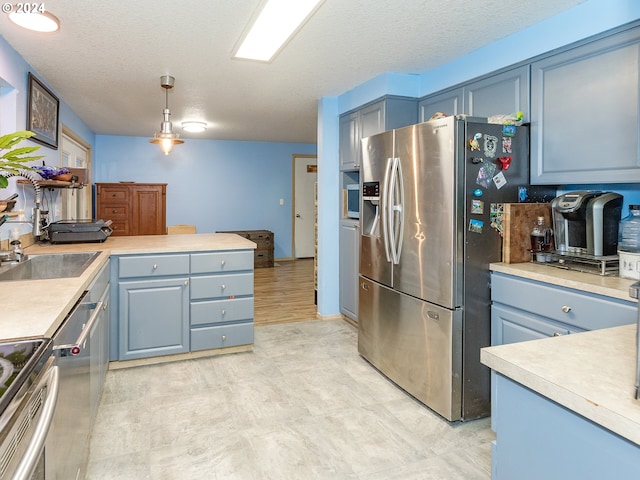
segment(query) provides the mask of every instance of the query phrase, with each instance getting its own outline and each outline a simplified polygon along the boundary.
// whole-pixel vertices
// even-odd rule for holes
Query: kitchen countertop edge
[[[508,264],[500,262],[490,264],[490,271],[502,273],[573,289],[627,301],[637,301],[629,296],[629,286],[637,280],[623,278],[616,276],[604,276],[595,274],[563,269],[533,262]]]
[[[640,446],[640,401],[634,399],[635,385],[635,345],[636,325],[626,325],[571,335],[483,348],[481,352],[481,362],[493,370],[503,375]]]

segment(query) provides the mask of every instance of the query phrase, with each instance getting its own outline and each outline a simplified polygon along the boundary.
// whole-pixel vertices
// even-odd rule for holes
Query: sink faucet
[[[35,206],[33,209],[33,216],[31,222],[16,221],[9,221],[9,223],[30,223],[33,227],[32,233],[34,237],[39,238],[44,235],[47,224],[46,211],[41,210],[41,198],[40,185],[32,172],[21,170],[20,173],[2,173],[7,178],[15,176],[20,176],[30,181],[35,191]],[[4,221],[0,220],[0,225],[8,221],[6,217]]]

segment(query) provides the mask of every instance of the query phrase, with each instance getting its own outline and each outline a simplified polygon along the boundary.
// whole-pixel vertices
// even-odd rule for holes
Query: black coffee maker
[[[613,255],[617,255],[618,227],[621,217],[623,197],[615,192],[591,191],[576,191],[566,193],[555,198],[551,203],[553,222],[555,246],[558,252],[577,256],[593,256],[597,257]]]

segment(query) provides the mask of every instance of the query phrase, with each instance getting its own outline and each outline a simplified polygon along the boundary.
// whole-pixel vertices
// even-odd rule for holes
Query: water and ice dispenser
[[[362,228],[363,235],[372,236],[380,236],[380,187],[379,182],[364,182],[362,189],[362,210],[361,214]]]

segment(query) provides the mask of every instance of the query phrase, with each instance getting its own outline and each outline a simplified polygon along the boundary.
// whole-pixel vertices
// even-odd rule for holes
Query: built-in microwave
[[[350,218],[359,219],[360,215],[360,189],[359,184],[350,184],[346,186],[346,203],[347,217]]]

